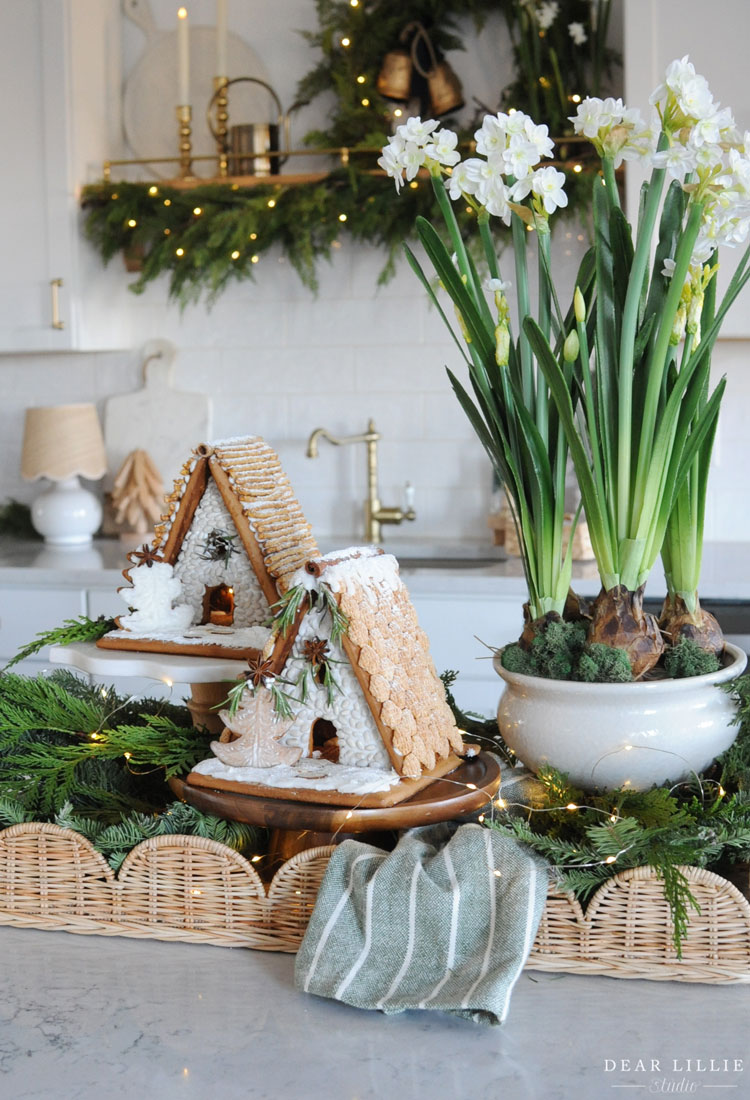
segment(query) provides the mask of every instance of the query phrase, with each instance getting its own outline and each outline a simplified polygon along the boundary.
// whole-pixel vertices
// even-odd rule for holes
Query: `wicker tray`
[[[55,825],[32,823],[13,826],[0,833],[0,923],[88,934],[120,935],[294,952],[301,942],[332,847],[313,848],[296,856],[280,868],[267,888],[249,861],[218,842],[191,836],[162,836],[142,842],[127,857],[117,875],[82,835]],[[735,886],[714,874],[697,868],[684,868],[702,912],[692,914],[681,960],[674,951],[668,905],[653,868],[645,867],[620,873],[599,889],[584,912],[574,897],[551,890],[528,965],[532,969],[650,979],[707,982],[750,982],[750,904]]]

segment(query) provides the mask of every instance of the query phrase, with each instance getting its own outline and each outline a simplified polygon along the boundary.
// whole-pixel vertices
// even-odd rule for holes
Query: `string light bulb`
[[[276,200],[274,199],[269,199],[266,205],[270,208],[274,208],[276,204]]]
[[[231,254],[231,258],[232,260],[236,260],[240,257],[240,253],[238,250],[234,250]]]
[[[136,227],[137,223],[135,219],[131,218],[129,218],[127,223],[128,227],[132,228]]]
[[[151,185],[153,186],[149,187],[148,193],[151,195],[157,195],[158,193],[158,189],[156,185]]]
[[[395,118],[401,118],[403,115],[403,110],[400,108],[396,108],[393,113]]]
[[[163,200],[163,205],[167,207],[171,206],[171,199],[167,198]]]
[[[573,802],[571,802],[567,804],[565,808],[570,811],[575,811],[579,808],[578,805]]]
[[[350,46],[351,42],[350,38],[345,36],[346,37],[342,37],[341,42],[341,46],[345,48],[347,48]]]
[[[582,172],[583,170],[583,165],[579,163],[573,165],[573,171],[578,174]]]
[[[200,216],[203,212],[201,207],[200,206],[196,206],[193,210],[193,214],[196,216]]]
[[[338,220],[343,223],[347,221],[347,214],[341,212],[338,216]]]
[[[367,81],[365,76],[360,74],[361,75],[357,76],[356,80],[358,84],[363,84]]]
[[[370,99],[366,97],[361,100],[361,105],[364,107],[369,107],[370,103]]]
[[[251,263],[256,264],[259,262],[259,255],[255,254],[251,256]]]
[[[611,864],[615,862],[616,862],[617,857],[613,855],[607,856],[604,862],[607,864]]]
[[[257,239],[257,233],[254,232],[249,235],[249,239],[253,241]]]

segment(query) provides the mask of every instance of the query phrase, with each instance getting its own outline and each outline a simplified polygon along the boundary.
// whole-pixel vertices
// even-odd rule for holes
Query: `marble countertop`
[[[438,1012],[416,1011],[388,1017],[294,991],[293,956],[247,950],[1,927],[3,993],[0,1003],[2,1095],[15,1100],[97,1100],[115,1095],[120,1100],[342,1100],[467,1100],[471,1097],[506,1097],[510,1100],[603,1100],[631,1089],[637,1095],[675,1093],[750,1096],[750,1063],[747,1040],[748,986],[702,985],[523,972],[514,990],[508,1018],[501,1027],[485,1027]]]
[[[495,597],[510,596],[524,598],[525,585],[520,558],[503,558],[500,550],[483,541],[429,540],[395,539],[383,548],[399,557],[402,572],[413,595],[435,592]],[[39,587],[82,587],[112,590],[122,584],[122,569],[126,567],[128,546],[116,539],[97,539],[90,548],[82,550],[53,549],[40,542],[20,540],[0,537],[0,585],[25,585]],[[750,545],[742,542],[706,543],[704,550],[701,589],[702,599],[744,601],[750,600]],[[595,562],[576,562],[573,569],[573,585],[584,596],[594,596],[600,588]],[[648,596],[661,598],[665,590],[663,575],[658,562],[648,582]],[[338,540],[321,540],[322,553],[357,542],[344,536]]]

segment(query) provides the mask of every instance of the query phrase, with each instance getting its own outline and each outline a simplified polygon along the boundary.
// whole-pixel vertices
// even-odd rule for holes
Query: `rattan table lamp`
[[[28,480],[46,478],[53,482],[52,487],[41,493],[33,503],[31,511],[33,525],[48,543],[57,546],[81,547],[89,544],[101,521],[102,507],[96,496],[80,484],[79,475],[92,480],[101,479],[107,468],[104,444],[97,412],[93,404],[76,404],[72,405],[28,408],[26,412],[21,467],[22,476]]]

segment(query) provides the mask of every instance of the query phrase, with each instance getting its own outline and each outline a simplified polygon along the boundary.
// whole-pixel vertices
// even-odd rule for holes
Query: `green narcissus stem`
[[[511,222],[515,268],[518,315],[521,320],[531,314],[528,280],[527,255],[527,230],[520,217],[513,213]],[[534,411],[534,382],[531,349],[521,324],[519,336],[519,347],[522,373],[523,399],[526,406],[530,411]]]
[[[551,306],[549,279],[548,273],[550,269],[550,240],[549,227],[544,223],[536,232],[539,252],[538,269],[538,311],[540,328],[548,339],[550,334]],[[536,386],[536,422],[544,443],[548,445],[549,414],[548,401],[548,391],[546,381],[541,371],[537,371]]]
[[[648,187],[648,195],[638,235],[630,273],[622,320],[619,361],[618,394],[617,490],[616,507],[617,537],[622,540],[627,537],[630,523],[633,383],[634,353],[640,301],[644,278],[650,260],[653,234],[658,216],[665,174],[665,169],[654,169]],[[658,146],[660,150],[666,148],[668,138],[662,133]]]
[[[640,440],[633,493],[632,514],[633,528],[639,527],[644,500],[648,472],[652,458],[656,423],[664,376],[667,365],[674,320],[679,307],[683,286],[690,264],[694,246],[698,236],[703,212],[703,203],[693,202],[690,207],[686,226],[680,238],[675,257],[675,265],[669,289],[659,321],[658,331],[647,366],[647,383],[640,430]]]

